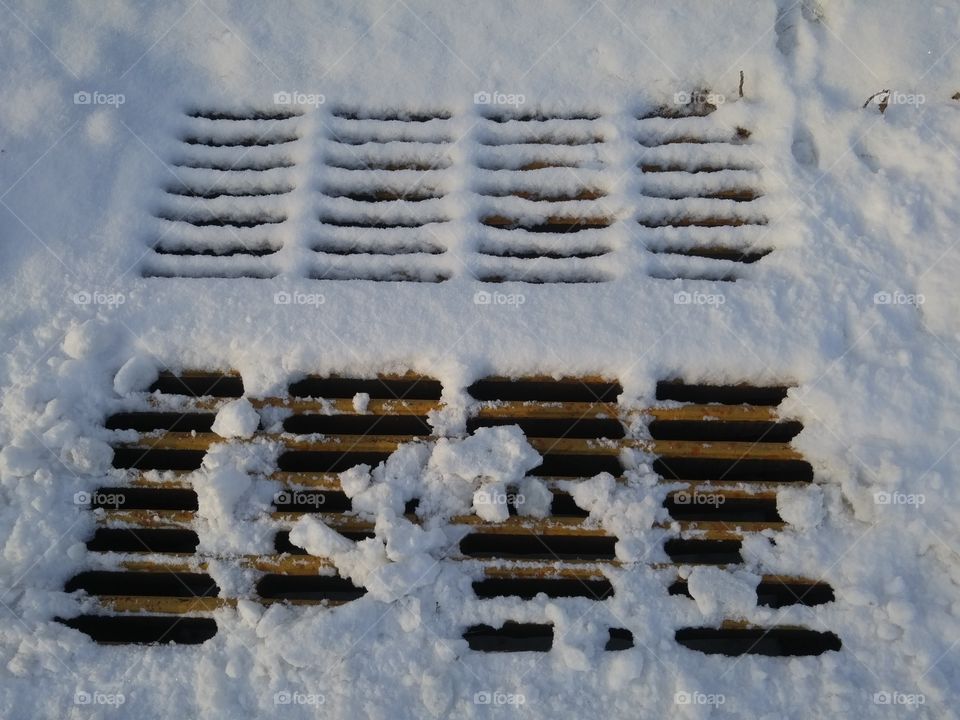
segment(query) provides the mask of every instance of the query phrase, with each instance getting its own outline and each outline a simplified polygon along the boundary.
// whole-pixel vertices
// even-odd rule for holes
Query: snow
[[[956,528],[960,522],[960,364],[958,236],[960,9],[949,3],[766,0],[713,7],[695,2],[556,1],[547,8],[503,2],[294,3],[266,10],[231,2],[48,4],[17,0],[0,6],[0,93],[0,276],[3,282],[0,435],[0,565],[7,622],[0,629],[0,713],[5,717],[487,717],[477,693],[522,694],[527,716],[955,717],[959,674]],[[279,394],[302,375],[419,371],[443,381],[446,409],[430,419],[447,433],[464,431],[467,386],[486,374],[613,375],[622,381],[624,407],[649,406],[657,379],[795,384],[781,410],[805,424],[794,445],[816,468],[816,487],[779,492],[776,505],[789,530],[744,541],[742,572],[698,567],[687,578],[693,599],[667,595],[675,575],[648,565],[662,562],[663,489],[639,453],[623,485],[604,475],[568,488],[594,524],[618,535],[617,558],[638,566],[611,574],[614,598],[478,601],[469,588],[476,572],[437,561],[458,539],[448,517],[469,513],[502,518],[503,505],[475,502],[477,493],[524,495],[517,511],[540,517],[547,499],[540,484],[523,479],[536,454],[513,428],[402,448],[382,467],[357,468],[340,479],[357,512],[377,523],[375,539],[337,545],[316,516],[301,519],[292,532],[311,551],[327,550],[346,574],[369,585],[366,597],[336,609],[241,603],[216,613],[219,634],[200,648],[101,646],[53,621],[93,606],[61,591],[67,579],[98,561],[85,547],[96,521],[73,497],[119,481],[106,445],[130,437],[102,430],[105,416],[138,403],[158,370],[236,369],[249,399]],[[225,438],[187,480],[198,491],[201,551],[224,557],[272,552],[272,535],[259,519],[272,508],[276,447],[235,442],[255,430],[246,399],[217,419]],[[544,250],[553,240],[481,227],[477,220],[494,209],[533,219],[533,202],[494,196],[508,185],[502,167],[520,167],[535,157],[581,165],[532,171],[520,184],[569,191],[588,185],[607,192],[590,206],[617,221],[608,230],[573,233],[554,243],[564,251],[608,249],[599,257],[536,261],[535,275],[548,281],[581,273],[607,282],[578,284],[480,283],[482,272],[525,272],[524,261],[487,254],[512,244]],[[732,613],[753,624],[792,624],[837,632],[845,649],[813,658],[722,658],[689,652],[672,640],[676,628],[716,622]],[[325,186],[363,193],[378,184],[407,189],[412,181],[444,197],[400,204],[391,218],[447,221],[383,231],[372,245],[363,229],[319,226],[321,212],[346,219],[351,201],[320,195]],[[766,216],[767,225],[699,229],[636,227],[632,221],[729,207],[711,199],[668,200],[691,186],[716,190],[731,180],[764,189],[764,197],[741,217]],[[525,123],[480,121],[493,107],[473,104],[475,92],[525,96],[520,111],[599,115],[598,120],[548,121],[540,132],[605,142],[553,148],[487,144],[516,139]],[[536,656],[472,654],[460,636],[466,625],[510,620],[554,623],[555,650]],[[214,199],[217,211],[286,217],[270,229],[200,227],[156,218],[163,212],[197,212],[201,201],[161,191],[180,183],[278,194]],[[837,592],[834,604],[760,609],[746,597],[761,572],[821,578]],[[736,268],[737,283],[659,278],[716,271],[711,261],[646,252],[695,242],[774,250],[762,262]],[[277,91],[324,96],[290,121],[242,121],[237,129],[182,114],[189,109],[273,108]],[[725,96],[715,114],[675,124],[636,116],[699,87]],[[638,145],[667,128],[752,129],[747,146]],[[276,147],[218,148],[182,144],[190,132],[219,138],[267,128],[300,138]],[[450,111],[450,119],[407,124],[338,118],[334,111],[351,106],[373,111]],[[201,239],[217,249],[279,247],[273,256],[152,255],[150,247],[182,248]],[[252,597],[253,575],[220,558],[208,569],[224,592]],[[637,173],[639,160],[690,167],[709,161],[738,161],[748,169],[715,173]],[[450,278],[442,283],[343,281],[334,278],[398,269]],[[273,278],[144,278],[141,268],[269,276]],[[629,627],[637,646],[619,653],[601,651],[608,627]],[[425,171],[349,170],[405,157],[435,165]],[[74,704],[78,692],[125,697],[122,707]],[[331,133],[374,133],[386,143],[334,144]],[[249,171],[179,168],[174,163],[214,166],[241,156]],[[419,254],[336,254],[359,243],[378,251],[416,248]],[[906,100],[862,108],[867,98],[888,87]],[[420,496],[421,527],[403,517],[404,503]],[[911,707],[875,704],[895,694],[924,697]],[[677,703],[696,694],[726,700],[721,704]]]
[[[251,438],[260,424],[260,417],[258,413],[247,399],[241,397],[240,399],[226,403],[218,412],[212,426],[212,431],[223,438]]]

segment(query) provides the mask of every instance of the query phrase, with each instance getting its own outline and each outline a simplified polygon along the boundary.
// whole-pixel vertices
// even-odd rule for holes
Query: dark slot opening
[[[188,160],[173,163],[174,167],[193,169],[213,170],[223,172],[264,172],[277,169],[293,168],[294,164],[290,159],[281,158],[279,159],[269,159],[261,160],[257,159],[239,160],[234,162],[205,160]]]
[[[340,227],[352,227],[378,229],[403,228],[411,228],[420,227],[429,224],[446,222],[446,218],[438,217],[425,217],[421,219],[411,218],[399,218],[392,220],[359,217],[351,219],[341,219],[330,216],[322,216],[318,218],[321,223],[331,226]]]
[[[120,509],[129,510],[140,509],[196,511],[199,507],[196,492],[190,489],[168,488],[120,487],[101,487],[91,494],[91,508]]]
[[[197,533],[190,530],[168,529],[110,528],[99,528],[87,545],[87,550],[99,552],[128,552],[195,553],[199,542]]]
[[[346,443],[344,452],[336,451],[286,451],[278,457],[278,469],[287,472],[318,472],[331,473],[342,472],[360,464],[366,464],[373,467],[384,461],[389,457],[391,453],[363,452],[348,452],[349,444]]]
[[[227,139],[221,139],[210,136],[187,136],[182,139],[183,144],[210,147],[260,147],[286,144],[294,142],[300,138],[294,135],[275,136],[277,137],[251,135]]]
[[[148,392],[158,392],[162,394],[181,395],[197,397],[207,396],[236,398],[242,396],[244,392],[242,378],[238,376],[218,374],[202,374],[179,376],[164,371],[150,387]]]
[[[770,582],[763,581],[757,585],[758,605],[777,608],[793,605],[815,606],[835,601],[835,597],[832,588],[824,583],[809,584]],[[690,597],[689,589],[686,582],[681,580],[669,585],[669,595],[681,595]]]
[[[290,542],[290,531],[280,531],[275,535],[274,542],[274,547],[276,552],[282,554],[307,555],[306,550],[298,546],[294,545]],[[339,534],[352,541],[358,541],[375,537],[374,532],[364,531],[359,532],[349,531],[338,531]]]
[[[229,110],[195,109],[186,113],[189,117],[213,120],[228,120],[232,121],[255,120],[284,120],[302,116],[301,112],[290,110],[269,109],[253,110],[243,110],[233,111]]]
[[[86,571],[74,576],[66,583],[65,592],[82,590],[92,595],[186,597],[215,597],[219,595],[219,588],[209,575],[199,573],[165,572]]]
[[[776,422],[674,421],[653,420],[648,426],[651,437],[657,440],[729,441],[752,442],[787,443],[803,430],[802,423],[795,421]]]
[[[545,652],[551,650],[553,639],[553,625],[547,624],[506,622],[500,629],[487,625],[475,625],[467,628],[463,635],[471,650],[486,652],[522,652],[526,651]]]
[[[731,405],[744,404],[763,406],[777,406],[787,397],[788,386],[778,386],[758,387],[745,384],[726,385],[689,384],[677,380],[657,382],[656,399],[703,404],[714,403]]]
[[[750,654],[769,656],[806,656],[819,655],[827,651],[840,651],[841,642],[838,636],[830,632],[820,632],[806,629],[780,628],[721,629],[711,628],[683,628],[676,631],[676,641],[689,649],[709,654],[720,654],[731,656]]]
[[[542,593],[551,598],[582,597],[600,601],[615,593],[609,580],[551,579],[532,579],[490,578],[473,583],[473,590],[478,598],[485,599],[501,597],[518,597],[529,600]]]
[[[666,541],[663,548],[673,563],[682,564],[739,564],[743,562],[740,552],[741,542],[736,540],[728,541],[694,540],[674,538]]]
[[[263,215],[247,217],[223,214],[186,215],[158,214],[159,219],[175,222],[183,222],[196,227],[225,227],[248,228],[281,223],[286,220],[286,216],[275,216]]]
[[[615,403],[623,388],[618,382],[581,382],[574,379],[564,380],[527,380],[493,379],[478,380],[468,388],[468,392],[474,399],[484,401],[526,401],[549,402],[602,402]]]
[[[473,533],[464,537],[460,543],[460,552],[465,556],[479,558],[510,558],[560,560],[606,560],[615,558],[616,537],[608,536],[553,536],[526,534],[519,535]]]
[[[544,122],[554,120],[596,120],[602,116],[598,113],[592,113],[588,111],[552,114],[550,115],[537,112],[521,112],[505,110],[491,110],[482,113],[483,118],[492,122],[503,123],[512,121],[525,122]]]
[[[542,464],[530,471],[531,475],[546,477],[582,477],[589,478],[603,472],[607,472],[616,477],[622,474],[623,469],[617,457],[606,455],[591,455],[557,454],[544,453]]]
[[[542,233],[565,234],[578,232],[586,230],[595,230],[604,229],[610,226],[611,222],[606,220],[598,221],[584,218],[572,219],[568,222],[555,222],[527,223],[519,220],[512,222],[502,222],[498,219],[485,218],[480,221],[486,226],[503,229],[516,230],[521,230],[532,233]]]
[[[500,248],[488,246],[478,250],[481,254],[493,257],[502,257],[522,259],[534,259],[538,258],[559,259],[579,258],[580,259],[597,257],[607,254],[611,250],[607,247],[601,246],[585,249],[572,249],[568,250],[558,249],[521,249],[513,247],[509,248]]]
[[[701,217],[687,216],[679,216],[677,217],[657,219],[641,218],[637,221],[641,226],[651,228],[674,227],[738,227],[746,225],[765,225],[767,221],[762,218],[741,218],[733,216],[705,216]]]
[[[605,275],[595,273],[591,275],[582,274],[557,277],[544,277],[530,273],[529,270],[524,272],[515,272],[511,274],[499,274],[487,272],[478,273],[475,277],[478,281],[486,283],[497,283],[514,282],[528,284],[577,284],[606,282],[609,278]]]
[[[654,253],[680,255],[690,257],[698,257],[707,259],[722,260],[747,264],[755,263],[770,253],[770,250],[754,252],[727,248],[689,248],[687,249],[662,249],[650,250]]]
[[[353,509],[351,501],[343,492],[333,491],[299,490],[285,490],[275,495],[274,502],[277,511],[287,511],[309,513],[337,513],[348,512]]]
[[[658,458],[653,465],[653,470],[668,480],[711,480],[781,482],[810,482],[813,478],[813,468],[808,462],[796,460],[785,461],[779,460],[732,460],[697,458]]]
[[[217,633],[217,625],[214,619],[177,616],[120,616],[82,615],[68,620],[58,619],[62,624],[86,634],[97,643],[114,644],[128,643],[135,644],[173,643],[182,644],[200,644],[212,638]]]
[[[387,110],[381,111],[373,110],[335,109],[332,114],[336,117],[348,120],[364,120],[410,122],[427,122],[433,120],[445,120],[450,119],[451,115],[448,111],[421,111]]]
[[[483,417],[474,417],[467,420],[467,432],[472,433],[479,427],[518,425],[527,437],[560,438],[605,438],[616,439],[623,438],[625,434],[623,426],[617,419],[578,418],[574,417],[558,419]]]
[[[620,651],[630,649],[634,647],[634,638],[633,634],[630,630],[622,628],[609,628],[609,636],[604,649],[607,651]]]
[[[290,396],[305,398],[351,399],[358,393],[366,393],[373,399],[439,400],[443,389],[439,381],[426,378],[381,378],[367,379],[343,377],[308,377],[289,385]]]
[[[578,506],[571,495],[567,493],[558,492],[554,492],[551,504],[551,515],[556,516],[579,517],[587,517],[589,512]]]
[[[337,576],[299,576],[276,574],[266,574],[257,582],[256,591],[260,597],[271,599],[351,601],[363,596],[366,592],[365,588],[358,588],[347,579]]]
[[[210,432],[216,415],[212,413],[145,412],[126,412],[114,414],[108,417],[105,423],[105,428],[113,430],[135,430],[141,432],[150,432],[158,430],[163,430],[177,432]]]
[[[402,201],[407,202],[420,202],[433,199],[439,199],[443,197],[443,193],[427,191],[393,191],[389,190],[369,191],[355,191],[342,189],[334,187],[328,187],[323,191],[326,196],[344,198],[359,202],[373,203]]]
[[[211,199],[222,197],[263,197],[287,194],[294,190],[292,186],[287,185],[274,188],[266,187],[240,188],[219,187],[215,185],[204,188],[190,185],[181,180],[179,185],[169,185],[164,189],[167,194],[184,197]]]
[[[184,256],[229,257],[239,255],[254,257],[264,257],[274,254],[279,251],[280,247],[249,247],[241,245],[235,245],[216,247],[195,246],[189,247],[171,247],[161,244],[153,247],[154,252],[161,255]]]
[[[371,244],[353,244],[345,245],[336,241],[319,240],[310,248],[316,252],[331,255],[344,256],[367,255],[377,255],[394,256],[420,254],[437,255],[445,253],[447,248],[441,246],[424,242],[409,242],[401,244],[395,244],[383,245],[375,243]]]
[[[687,164],[683,164],[678,162],[664,164],[646,163],[640,165],[643,172],[656,173],[664,172],[709,173],[727,171],[754,171],[758,169],[747,165],[726,164],[726,165],[691,162]]]
[[[201,467],[205,451],[201,450],[159,450],[143,447],[139,448],[114,448],[113,468],[122,469],[163,470],[195,470]]]
[[[432,431],[426,417],[410,415],[325,415],[310,414],[291,416],[283,422],[284,431],[296,434],[352,435],[396,435],[429,436]]]
[[[783,521],[777,511],[776,500],[736,498],[727,498],[721,503],[711,501],[723,495],[704,492],[691,493],[687,492],[680,495],[680,499],[687,502],[678,502],[676,495],[668,497],[663,504],[673,519],[690,521],[701,520],[705,521],[776,522]]]

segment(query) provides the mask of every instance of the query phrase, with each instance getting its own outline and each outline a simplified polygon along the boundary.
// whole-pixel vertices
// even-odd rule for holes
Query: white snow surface
[[[960,5],[941,1],[765,0],[731,3],[556,0],[550,3],[396,1],[271,3],[8,0],[0,4],[0,277],[3,283],[0,437],[0,605],[0,716],[12,718],[489,717],[493,710],[528,717],[952,718],[960,716],[960,557],[960,327],[960,226]],[[793,384],[782,410],[805,423],[794,444],[814,466],[818,490],[780,495],[778,509],[796,527],[744,541],[742,575],[698,568],[688,578],[692,598],[670,596],[654,523],[665,516],[645,458],[638,457],[625,487],[602,475],[573,490],[591,520],[618,533],[617,558],[639,564],[610,574],[616,595],[600,604],[584,599],[476,600],[470,571],[436,561],[458,538],[443,517],[475,508],[477,491],[505,492],[536,461],[510,429],[485,441],[405,444],[384,466],[351,470],[343,482],[358,511],[376,519],[376,539],[341,543],[311,517],[292,531],[309,550],[331,555],[345,574],[369,584],[367,597],[334,609],[241,603],[215,614],[219,633],[202,646],[99,646],[55,621],[94,606],[62,591],[66,580],[95,561],[84,545],[96,529],[94,514],[74,499],[114,479],[104,417],[139,398],[159,369],[239,370],[249,398],[283,393],[288,382],[308,374],[421,371],[442,381],[447,407],[434,426],[463,431],[466,386],[483,376],[602,374],[621,379],[624,407],[649,405],[657,379]],[[472,155],[477,92],[524,95],[523,110],[598,112],[605,144],[561,149],[609,192],[598,207],[618,220],[609,235],[615,251],[591,265],[611,279],[593,284],[484,284],[472,278],[475,220],[485,209],[459,170]],[[334,107],[451,111],[448,169],[435,180],[449,194],[405,213],[438,213],[451,221],[429,227],[448,252],[423,262],[451,278],[438,284],[310,280],[316,236],[314,159]],[[753,128],[751,155],[769,223],[738,241],[775,251],[735,283],[654,278],[663,261],[641,249],[654,235],[634,228],[636,114],[701,87],[726,96],[713,121]],[[243,206],[285,215],[272,279],[143,278],[140,269],[159,233],[160,187],[173,179],[180,138],[205,126],[182,114],[193,108],[270,108],[276,92],[323,95],[324,103],[293,122],[304,140],[282,147],[293,168],[239,174],[238,185],[296,189]],[[223,442],[189,478],[198,491],[201,552],[224,555],[270,553],[272,536],[257,520],[270,510],[276,447]],[[802,658],[706,656],[676,645],[675,629],[714,621],[732,612],[750,623],[796,625],[837,632],[843,651]],[[557,639],[549,654],[471,653],[461,635],[467,625],[508,621],[553,622]],[[760,572],[821,578],[837,592],[831,604],[770,609],[746,603],[744,589]],[[455,487],[422,511],[434,520],[418,527],[403,519],[403,503],[454,475]],[[251,596],[253,580],[227,561],[212,561],[209,571],[226,594]],[[608,627],[629,627],[637,643],[631,651],[603,652]],[[484,692],[523,696],[523,703],[495,708],[474,702]],[[677,703],[678,693],[723,694],[723,704]],[[903,96],[882,112],[866,98],[886,88]],[[721,296],[722,304],[677,303],[678,292]],[[123,699],[123,704],[77,704],[83,692]],[[908,707],[876,704],[883,695],[924,699]],[[512,294],[513,302],[477,302],[478,291]],[[543,512],[541,487],[527,487],[533,516]],[[278,693],[298,694],[311,702],[277,704]],[[242,411],[221,427],[247,431]],[[493,154],[523,164],[522,153],[493,148]],[[238,274],[260,259],[228,259]],[[238,229],[245,242],[262,242],[251,229]],[[491,442],[508,454],[482,458]],[[349,230],[329,240],[352,242]]]

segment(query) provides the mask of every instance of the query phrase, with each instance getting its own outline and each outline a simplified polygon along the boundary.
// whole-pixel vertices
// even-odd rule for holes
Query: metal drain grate
[[[157,223],[142,273],[150,277],[271,277],[290,271],[318,280],[357,280],[438,283],[463,273],[480,282],[593,283],[641,273],[664,279],[737,280],[772,250],[762,235],[767,220],[757,141],[751,128],[730,127],[712,114],[715,107],[692,104],[631,116],[593,112],[512,112],[481,105],[473,116],[440,109],[313,108],[284,111],[201,109],[187,113],[171,159],[179,181],[165,183],[154,213]]]
[[[493,524],[473,515],[452,518],[465,532],[457,552],[447,559],[475,572],[473,588],[477,598],[581,597],[602,601],[616,593],[616,573],[625,567],[615,556],[616,537],[584,520],[587,514],[570,496],[571,484],[607,471],[622,481],[630,449],[651,453],[668,491],[664,505],[672,518],[660,526],[670,563],[649,568],[662,575],[670,595],[689,595],[678,569],[684,565],[741,563],[740,542],[746,533],[780,530],[784,524],[776,510],[776,493],[784,484],[810,482],[813,470],[788,443],[802,428],[797,421],[780,417],[776,408],[788,390],[784,387],[688,385],[678,381],[657,384],[657,406],[635,410],[620,405],[621,384],[608,378],[490,377],[471,384],[467,431],[498,425],[519,425],[544,460],[531,474],[541,477],[554,496],[548,518],[521,517],[512,506],[507,520]],[[209,432],[217,407],[244,392],[240,376],[190,373],[161,376],[136,408],[128,402],[105,422],[109,429],[139,432],[139,441],[116,444],[114,463],[125,479],[93,496],[101,525],[87,546],[103,564],[83,569],[65,587],[97,596],[103,613],[75,618],[67,623],[105,642],[201,641],[212,634],[206,612],[235,604],[236,597],[224,597],[206,570],[208,558],[195,552],[199,542],[193,519],[198,503],[186,473],[200,466],[208,446],[221,439]],[[321,513],[326,524],[353,540],[373,536],[374,524],[354,514],[336,474],[360,463],[381,463],[402,443],[434,437],[429,413],[441,409],[442,384],[433,379],[411,374],[373,378],[311,377],[290,384],[288,398],[250,399],[266,419],[283,409],[282,434],[259,431],[282,445],[277,471],[269,478],[281,488],[268,519],[275,531],[275,554],[220,558],[256,572],[252,597],[262,602],[341,604],[361,597],[365,591],[340,577],[328,559],[311,556],[290,542],[289,528],[304,513]],[[839,648],[837,636],[800,628],[754,628],[733,619],[717,628],[683,628],[676,641],[703,652],[805,654]],[[550,649],[552,627],[509,623],[502,628],[472,627],[464,635],[471,647],[485,650]],[[770,574],[757,587],[757,603],[775,608],[794,604],[815,605],[833,601],[832,588],[815,580]],[[166,614],[185,614],[196,621],[169,635]],[[608,649],[627,647],[629,630],[612,628]],[[691,503],[698,493],[724,498],[722,503]],[[370,395],[362,412],[353,406],[357,392]],[[650,438],[631,433],[640,418],[646,425]],[[417,500],[405,510],[416,523]]]

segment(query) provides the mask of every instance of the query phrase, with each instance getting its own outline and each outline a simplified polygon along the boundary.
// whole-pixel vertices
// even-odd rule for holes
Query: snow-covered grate
[[[579,597],[601,601],[616,594],[620,573],[644,568],[663,577],[665,590],[676,596],[689,596],[684,567],[741,564],[740,545],[745,534],[780,531],[785,524],[777,513],[777,490],[812,480],[812,469],[788,443],[803,427],[776,411],[787,387],[689,385],[679,381],[659,382],[653,407],[634,408],[623,405],[620,382],[605,377],[488,377],[466,388],[466,434],[498,426],[519,426],[543,462],[529,473],[547,493],[546,517],[530,516],[514,487],[507,487],[507,512],[495,519],[463,514],[450,519],[461,535],[443,558],[471,573],[477,598]],[[260,426],[248,442],[276,443],[276,470],[262,478],[275,485],[272,507],[254,521],[266,531],[274,552],[229,556],[199,550],[198,498],[189,474],[202,466],[209,447],[223,439],[212,432],[218,408],[244,394],[242,379],[233,373],[162,374],[147,393],[123,402],[105,424],[117,433],[115,452],[116,482],[92,496],[100,526],[87,546],[98,563],[69,580],[67,591],[82,590],[98,598],[100,611],[66,621],[103,642],[201,642],[216,632],[208,613],[245,597],[263,602],[342,604],[363,596],[366,590],[339,576],[332,560],[312,555],[291,542],[290,529],[301,518],[310,513],[351,541],[375,536],[375,524],[355,512],[338,474],[358,465],[384,462],[400,445],[437,441],[436,416],[446,407],[441,382],[414,373],[367,378],[310,376],[291,384],[286,398],[249,399],[260,415]],[[653,531],[663,538],[663,562],[642,565],[618,560],[617,538],[591,520],[576,499],[578,485],[603,472],[626,486],[634,464],[650,460],[661,479],[658,488],[666,512]],[[841,646],[835,634],[796,627],[753,627],[734,618],[715,627],[679,629],[677,642],[706,653],[815,654]],[[549,650],[553,638],[551,625],[510,623],[498,629],[477,624],[464,632],[470,647],[482,650]],[[817,605],[834,600],[832,589],[821,581],[770,573],[757,586],[757,603],[764,606]],[[252,572],[249,593],[225,596],[206,570],[210,562],[235,564]],[[628,648],[633,640],[625,628],[610,628],[609,650]],[[412,498],[404,511],[416,523],[423,498]],[[190,622],[176,623],[164,618],[182,615]]]
[[[473,115],[438,109],[380,110],[354,107],[245,111],[205,109],[191,111],[180,119],[181,131],[171,151],[171,176],[164,176],[143,272],[147,277],[273,277],[286,273],[318,280],[360,280],[438,283],[462,274],[480,282],[573,283],[604,282],[637,272],[664,279],[737,280],[774,248],[765,240],[768,221],[761,172],[764,164],[754,130],[717,119],[714,106],[690,104],[637,115],[594,112],[520,112],[479,105]]]

